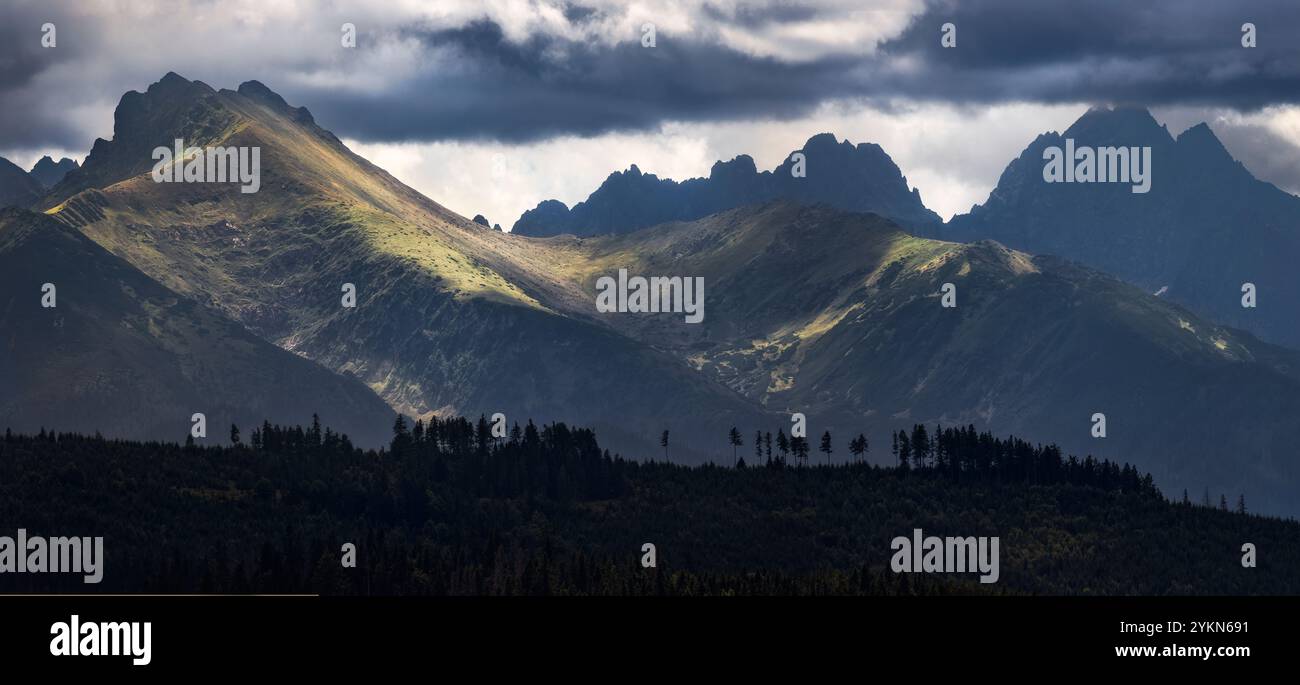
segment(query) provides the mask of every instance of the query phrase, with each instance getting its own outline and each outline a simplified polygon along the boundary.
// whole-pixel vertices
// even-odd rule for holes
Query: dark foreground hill
[[[220,447],[113,441],[69,435],[5,436],[0,443],[0,534],[13,535],[20,526],[31,535],[103,535],[106,561],[101,585],[44,574],[0,575],[0,591],[313,592],[332,594],[905,594],[966,593],[1137,594],[1271,594],[1300,592],[1300,524],[1166,500],[1132,467],[1062,457],[1059,450],[963,429],[944,429],[937,438],[913,432],[912,468],[784,466],[778,447],[768,465],[733,468],[628,462],[601,449],[591,431],[558,425],[514,427],[507,439],[492,439],[486,421],[436,420],[428,426],[397,424],[389,449],[362,452],[326,428],[245,427],[242,444]],[[937,536],[999,536],[1001,576],[995,584],[980,584],[972,574],[896,574],[890,570],[891,540],[919,529]],[[1258,568],[1242,568],[1242,544],[1257,546]],[[343,543],[356,544],[356,568],[341,566]],[[641,567],[644,544],[656,545],[657,567]]]

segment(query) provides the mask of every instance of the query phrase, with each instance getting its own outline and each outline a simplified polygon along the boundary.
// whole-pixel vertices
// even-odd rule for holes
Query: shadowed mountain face
[[[880,213],[906,226],[935,225],[942,220],[922,204],[918,191],[910,190],[898,167],[878,145],[838,142],[834,135],[825,132],[809,139],[798,153],[803,153],[805,177],[795,177],[794,152],[773,171],[758,172],[752,158],[744,154],[730,161],[715,163],[709,177],[677,182],[641,172],[635,164],[626,171],[613,173],[589,198],[570,209],[557,200],[547,200],[522,215],[511,230],[519,235],[542,236],[569,234],[584,236],[626,232],[671,221],[689,221],[728,209],[781,198],[810,204],[821,202],[844,210]]]
[[[73,159],[63,158],[57,162],[48,156],[43,156],[34,166],[29,174],[45,188],[49,188],[60,182],[69,172],[80,167]]]
[[[27,433],[42,428],[182,441],[190,432],[192,413],[205,413],[209,439],[226,442],[232,422],[243,428],[245,439],[261,421],[305,423],[317,412],[332,428],[346,432],[357,444],[376,445],[384,438],[393,413],[366,386],[266,343],[203,305],[175,294],[77,232],[45,216],[10,207],[0,211],[0,341],[0,425]],[[43,307],[43,285],[55,285],[53,307]]]
[[[1300,320],[1292,303],[1300,299],[1300,270],[1295,269],[1295,256],[1300,254],[1300,199],[1258,179],[1231,157],[1206,124],[1197,125],[1175,138],[1143,108],[1092,109],[1062,134],[1042,134],[1007,167],[987,201],[937,231],[924,233],[961,241],[994,239],[1010,247],[1040,254],[1054,254],[1092,266],[1182,304],[1219,323],[1248,330],[1272,342],[1300,348]],[[1067,138],[1079,146],[1150,146],[1152,150],[1151,188],[1148,193],[1133,193],[1127,183],[1045,183],[1043,150],[1050,146],[1063,147]],[[1258,307],[1242,307],[1244,283],[1256,285]]]
[[[38,200],[44,191],[39,181],[10,161],[0,157],[0,207],[14,206],[25,207]]]
[[[50,213],[177,292],[213,305],[263,339],[362,380],[398,410],[414,414],[506,414],[508,420],[562,420],[595,426],[603,443],[634,456],[658,455],[658,432],[672,430],[671,458],[684,461],[731,460],[726,431],[789,428],[789,412],[807,414],[810,438],[832,429],[841,461],[848,435],[868,433],[876,460],[888,461],[888,431],[917,422],[970,423],[1136,464],[1167,490],[1244,492],[1258,511],[1296,513],[1297,475],[1289,441],[1300,419],[1300,361],[1295,354],[1211,323],[1164,299],[1056,258],[1030,256],[988,241],[962,245],[914,237],[882,217],[781,200],[727,210],[690,222],[598,236],[536,238],[490,231],[439,206],[346,149],[335,137],[255,81],[220,92],[170,76],[145,93],[124,96],[115,128],[123,139],[98,143],[83,168],[70,174],[50,196]],[[245,195],[236,184],[154,183],[148,175],[151,145],[169,146],[175,136],[192,145],[259,146],[262,189]],[[596,281],[623,269],[634,275],[704,278],[705,321],[688,325],[681,314],[597,313]],[[807,146],[808,180],[827,158],[817,137]],[[956,285],[957,308],[944,308],[938,295],[944,282]],[[1090,437],[1094,413],[1107,415],[1107,438]],[[854,160],[872,151],[822,140]],[[341,306],[345,283],[356,287],[356,307]]]

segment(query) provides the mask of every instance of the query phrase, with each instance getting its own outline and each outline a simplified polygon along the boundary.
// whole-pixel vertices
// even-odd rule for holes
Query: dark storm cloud
[[[184,34],[184,16],[166,13],[128,20],[109,12],[67,11],[79,4],[17,0],[0,29],[0,149],[44,146],[85,149],[93,136],[73,118],[174,71],[224,88],[254,78],[281,92],[291,104],[309,106],[321,123],[341,135],[366,141],[489,139],[524,142],[565,134],[589,135],[616,130],[653,130],[665,121],[767,120],[803,116],[827,101],[862,101],[882,108],[919,101],[981,104],[1005,102],[1129,102],[1157,106],[1226,107],[1241,110],[1300,100],[1300,1],[1274,0],[1244,3],[1213,0],[970,0],[930,0],[903,31],[871,52],[868,47],[821,43],[829,26],[875,21],[872,4],[800,2],[742,3],[733,12],[704,2],[691,10],[693,31],[679,35],[661,25],[655,48],[642,48],[638,30],[618,41],[596,40],[590,33],[619,8],[575,0],[556,5],[572,32],[531,26],[526,38],[507,39],[489,14],[469,11],[458,28],[429,29],[429,21],[396,22],[379,4],[362,11],[313,9],[290,27],[285,20],[258,33],[245,20],[221,15],[221,5],[192,0],[213,25],[204,33]],[[406,76],[379,74],[354,65],[383,64],[341,56],[337,26],[358,14],[363,37],[355,56],[380,56],[396,41],[411,41],[419,67]],[[780,58],[750,54],[723,35],[754,37],[752,44],[785,46]],[[55,51],[39,48],[39,27],[45,20],[58,22],[60,43]],[[1257,24],[1259,48],[1240,47],[1240,25],[1247,20]],[[950,21],[958,26],[958,48],[940,48],[940,25]],[[386,84],[378,88],[347,88],[319,75],[341,72],[347,80]],[[783,38],[780,28],[801,23],[797,38]],[[121,39],[153,31],[127,45]]]
[[[748,56],[714,43],[686,40],[660,31],[654,48],[642,47],[639,39],[611,45],[597,45],[537,35],[522,43],[506,41],[498,25],[482,20],[459,29],[419,34],[420,40],[452,68],[431,68],[399,89],[371,97],[333,96],[329,93],[302,93],[319,119],[338,124],[344,134],[370,140],[473,138],[526,141],[562,134],[590,135],[612,130],[634,130],[654,127],[666,120],[693,121],[752,117],[781,119],[803,114],[828,97],[844,92],[843,80],[858,60],[845,56],[801,64]]]
[[[63,7],[55,6],[46,8],[39,5],[19,3],[6,8],[0,23],[0,90],[7,91],[27,85],[38,75],[61,64],[71,64],[86,57],[87,43],[80,24],[70,20]],[[48,23],[55,24],[55,47],[44,47],[41,40],[45,34],[41,27]]]
[[[1248,123],[1231,125],[1216,123],[1212,127],[1225,146],[1236,159],[1243,161],[1257,178],[1273,183],[1282,189],[1293,194],[1300,194],[1300,147],[1261,125]]]
[[[991,0],[962,2],[931,1],[902,34],[882,44],[874,56],[840,54],[795,61],[753,56],[714,41],[659,32],[657,48],[644,49],[634,39],[611,46],[570,41],[540,34],[522,43],[507,41],[494,23],[482,21],[454,30],[419,35],[429,48],[451,57],[455,70],[432,70],[396,90],[366,99],[327,93],[301,93],[324,120],[335,122],[345,135],[374,140],[485,138],[525,141],[566,133],[588,135],[607,131],[649,129],[663,122],[796,117],[829,100],[864,99],[883,106],[892,99],[981,104],[1003,102],[1129,102],[1150,105],[1224,106],[1244,110],[1300,100],[1300,2],[1281,0],[1243,4],[1188,0],[1061,2],[1034,0]],[[820,17],[815,4],[750,6],[728,16],[706,5],[703,14],[745,29]],[[940,27],[949,20],[958,26],[958,48],[940,47]],[[1256,23],[1259,47],[1241,47],[1241,24]]]
[[[69,21],[60,7],[45,8],[30,4],[16,4],[6,9],[0,23],[0,146],[22,141],[65,142],[82,136],[76,125],[48,111],[53,95],[34,86],[37,76],[61,66],[69,66],[87,58],[87,41],[83,41],[79,24]],[[44,47],[41,42],[43,34],[42,26],[47,23],[55,23],[55,47]],[[75,88],[80,85],[74,83],[69,86]]]
[[[1087,2],[1042,2],[1034,0],[979,0],[968,2],[933,0],[903,33],[880,46],[883,57],[906,58],[920,64],[916,78],[893,71],[878,87],[911,98],[980,103],[1016,100],[1039,102],[1133,102],[1148,105],[1209,105],[1245,110],[1300,100],[1300,3],[1290,0],[1265,0],[1254,2],[1220,2],[1216,0],[1091,0]],[[957,25],[957,48],[943,48],[939,43],[940,27],[947,21]],[[1243,48],[1241,26],[1248,21],[1256,25],[1257,48]]]

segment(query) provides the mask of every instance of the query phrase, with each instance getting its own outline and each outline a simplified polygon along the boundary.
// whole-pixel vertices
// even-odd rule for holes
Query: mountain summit
[[[635,164],[625,171],[612,173],[594,193],[571,209],[557,200],[547,200],[522,215],[511,230],[519,235],[546,236],[568,233],[580,236],[621,233],[671,221],[689,221],[735,207],[781,199],[814,204],[819,202],[850,211],[875,212],[907,226],[938,224],[940,217],[925,207],[917,190],[909,189],[906,178],[879,145],[865,143],[854,145],[827,132],[811,137],[800,150],[794,151],[773,171],[758,172],[753,159],[747,155],[713,164],[709,177],[678,182],[642,172]],[[805,177],[795,177],[794,154],[803,154]]]
[[[1300,348],[1300,321],[1289,304],[1300,298],[1300,272],[1293,263],[1300,250],[1300,199],[1256,178],[1230,155],[1207,124],[1201,123],[1174,137],[1143,108],[1091,109],[1063,133],[1041,134],[1007,167],[987,200],[932,234],[962,242],[991,238],[1014,248],[1040,254],[1054,254],[1087,264],[1185,305],[1219,323],[1249,330],[1270,341]],[[1136,194],[1124,183],[1044,183],[1044,149],[1065,145],[1068,138],[1076,146],[1142,146],[1151,147],[1150,191]],[[1254,284],[1259,297],[1257,308],[1242,307],[1243,284]]]
[[[80,167],[73,159],[63,158],[56,163],[50,156],[43,156],[34,166],[30,173],[37,181],[47,188],[54,186],[69,172]]]

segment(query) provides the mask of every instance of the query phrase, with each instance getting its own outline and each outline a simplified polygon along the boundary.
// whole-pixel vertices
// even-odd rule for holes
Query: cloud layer
[[[155,3],[18,2],[0,32],[5,51],[0,72],[0,150],[23,146],[86,147],[87,126],[105,128],[86,113],[171,71],[221,86],[256,78],[312,111],[339,135],[374,142],[467,140],[535,141],[557,136],[652,130],[664,123],[799,118],[829,101],[857,101],[880,107],[899,100],[958,104],[1136,102],[1149,105],[1222,107],[1246,111],[1300,100],[1300,5],[1290,0],[1265,0],[1247,4],[1184,0],[1052,2],[1037,0],[818,2],[677,1],[646,3],[583,0],[308,3],[260,1]],[[41,48],[39,26],[48,21],[58,25],[58,47]],[[957,48],[940,47],[940,27],[948,21],[957,25]],[[1248,20],[1257,26],[1258,48],[1241,47],[1241,25]],[[346,21],[357,25],[357,48],[341,47],[340,26]],[[655,48],[642,47],[645,24],[655,24]]]

